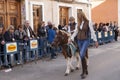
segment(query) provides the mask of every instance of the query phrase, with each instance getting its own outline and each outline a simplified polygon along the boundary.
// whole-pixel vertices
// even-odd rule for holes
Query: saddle
[[[72,42],[66,45],[68,46],[67,49],[67,55],[70,56],[75,55],[77,49],[73,43]]]

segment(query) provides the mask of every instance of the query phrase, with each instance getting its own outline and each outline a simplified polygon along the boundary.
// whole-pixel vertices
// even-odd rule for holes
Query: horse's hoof
[[[68,72],[67,74],[66,72],[64,76],[68,76]]]
[[[88,71],[86,71],[86,75],[88,75]]]
[[[74,72],[74,69],[71,69],[71,72]]]
[[[78,66],[77,68],[76,66],[76,70],[79,70]]]

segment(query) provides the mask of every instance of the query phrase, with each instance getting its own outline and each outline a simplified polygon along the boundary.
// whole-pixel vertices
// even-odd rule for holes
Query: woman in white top
[[[74,41],[74,38],[77,37],[77,41],[79,41],[77,43],[79,48],[80,58],[81,56],[82,70],[83,70],[81,76],[82,79],[86,78],[87,74],[88,76],[87,64],[85,54],[86,56],[86,51],[89,45],[89,39],[91,34],[91,37],[95,42],[96,47],[98,47],[98,43],[96,38],[95,31],[93,29],[92,23],[86,18],[85,14],[81,11],[79,15],[78,16],[79,21],[78,24],[77,28],[71,36],[71,40],[70,38],[69,42]]]

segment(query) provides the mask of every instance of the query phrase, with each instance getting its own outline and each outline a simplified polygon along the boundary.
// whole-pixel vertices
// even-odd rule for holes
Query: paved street
[[[34,62],[26,64],[23,67],[19,66],[15,67],[11,72],[6,73],[2,71],[0,71],[0,80],[81,80],[80,76],[81,70],[81,68],[79,71],[75,71],[68,76],[64,76],[65,68],[66,70],[66,65],[64,57],[61,55],[59,55],[57,59],[51,60],[50,61],[44,60],[39,60],[36,65]],[[97,49],[92,47],[89,48],[89,74],[85,80],[120,80],[120,41],[116,42],[114,42],[107,44],[99,46]]]

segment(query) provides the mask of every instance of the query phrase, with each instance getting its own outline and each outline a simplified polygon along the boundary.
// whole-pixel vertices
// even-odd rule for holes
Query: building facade
[[[77,22],[77,11],[78,13],[80,9],[81,10],[85,12],[85,13],[88,17],[89,19],[90,17],[90,10],[88,4],[90,3],[87,0],[85,1],[86,0],[82,1],[82,0],[78,2],[78,0],[74,1],[76,0],[72,1],[74,0],[26,0],[25,5],[27,5],[26,8],[26,20],[30,20],[31,25],[34,30],[36,31],[38,22],[41,20],[46,22],[49,21],[53,22],[56,25],[54,26],[58,26],[58,24],[59,24],[63,25],[68,24],[68,20],[70,16],[74,16],[76,19]],[[37,6],[41,7],[37,9],[39,9],[37,13],[37,11],[36,6]],[[41,15],[37,16],[36,16],[37,14],[38,13]],[[37,20],[38,19],[40,20]]]
[[[92,12],[91,10],[92,16],[92,20],[97,23],[103,22],[106,23],[111,21],[114,22],[114,21],[118,22],[119,27],[120,25],[120,0],[92,0]]]
[[[38,25],[39,22],[42,21],[46,21],[44,22],[50,21],[54,23],[56,27],[60,24],[64,25],[67,24],[68,24],[68,20],[70,16],[74,16],[77,22],[77,16],[81,10],[85,13],[88,18],[91,19],[91,13],[90,4],[89,0],[0,0],[0,23],[3,23],[6,29],[9,25],[14,25],[17,29],[17,25],[22,24],[23,24],[25,20],[29,20],[30,22],[30,24],[33,30],[36,32]]]

